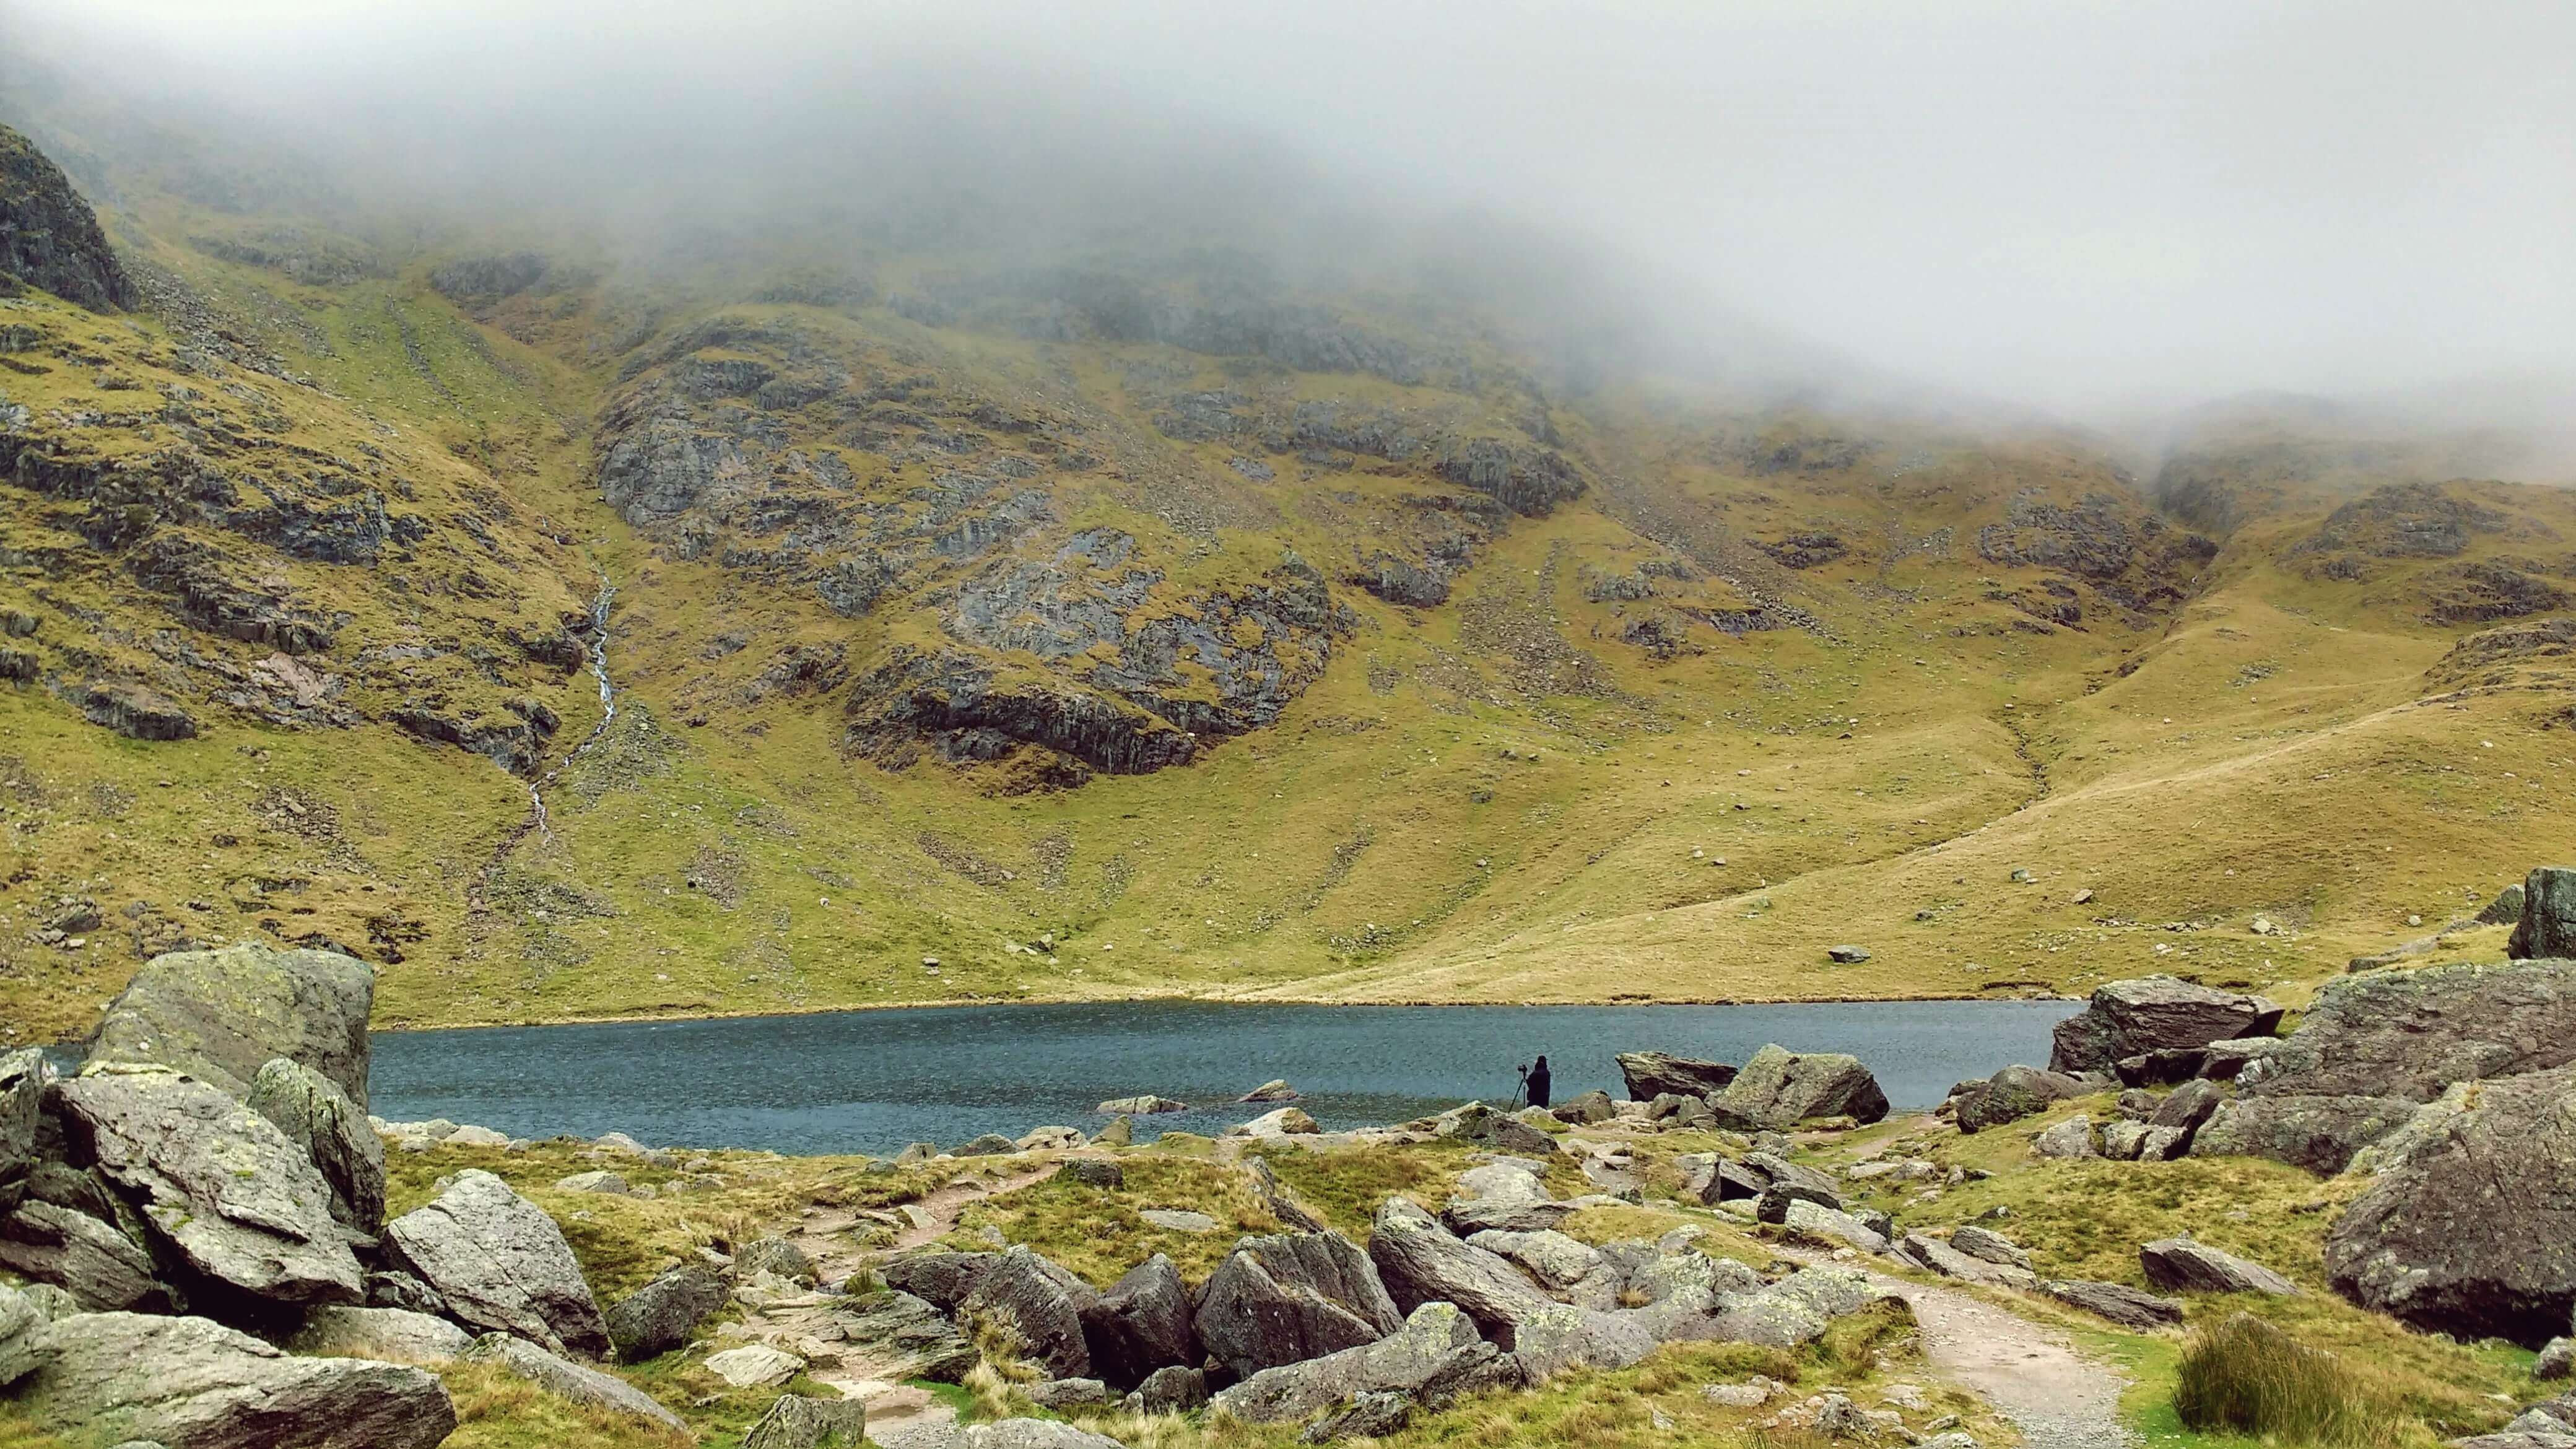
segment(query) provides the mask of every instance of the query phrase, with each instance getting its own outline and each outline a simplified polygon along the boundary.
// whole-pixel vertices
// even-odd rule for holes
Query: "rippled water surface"
[[[1300,1104],[1328,1128],[1403,1120],[1471,1099],[1509,1101],[1518,1065],[1543,1052],[1552,1060],[1557,1101],[1594,1087],[1624,1095],[1613,1053],[1644,1048],[1738,1063],[1767,1041],[1804,1051],[1851,1051],[1871,1067],[1897,1108],[1935,1106],[1952,1083],[2017,1062],[2045,1063],[2051,1027],[2078,1003],[2014,1001],[1619,1007],[1401,1007],[1265,1005],[1174,1002],[933,1008],[677,1022],[592,1024],[379,1034],[374,1040],[372,1111],[394,1121],[444,1117],[530,1137],[624,1131],[649,1144],[767,1148],[792,1153],[894,1151],[917,1139],[951,1147],[988,1130],[1015,1136],[1044,1123],[1097,1129],[1096,1104],[1107,1098],[1152,1092],[1193,1103],[1193,1111],[1137,1120],[1140,1136],[1177,1128],[1210,1133],[1262,1111],[1231,1100],[1269,1078],[1286,1078],[1305,1094]]]

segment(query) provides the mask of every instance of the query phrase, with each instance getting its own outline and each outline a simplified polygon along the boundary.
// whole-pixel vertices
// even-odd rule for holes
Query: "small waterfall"
[[[608,620],[615,591],[604,577],[590,607],[591,633],[586,645],[591,670],[596,680],[604,712],[590,733],[539,779],[528,786],[535,828],[548,839],[552,839],[549,817],[541,790],[553,783],[567,768],[602,739],[618,713],[615,692],[607,664]]]

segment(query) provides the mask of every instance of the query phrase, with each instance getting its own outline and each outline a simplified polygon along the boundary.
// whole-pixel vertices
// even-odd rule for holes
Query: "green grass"
[[[2178,1361],[2173,1405],[2180,1423],[2197,1431],[2219,1431],[2292,1445],[2334,1446],[2338,1449],[2369,1449],[2397,1442],[2400,1428],[2366,1376],[2332,1355],[2307,1346],[2260,1319],[2240,1313],[2195,1333]]]

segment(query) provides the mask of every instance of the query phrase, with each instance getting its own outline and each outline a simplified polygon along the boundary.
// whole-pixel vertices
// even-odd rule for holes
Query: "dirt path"
[[[2116,1370],[2079,1353],[2065,1335],[1958,1290],[1915,1283],[1862,1268],[1873,1283],[1901,1294],[1911,1304],[1920,1327],[1927,1361],[1944,1376],[1982,1396],[2020,1429],[2028,1449],[2117,1449],[2135,1442],[2119,1416],[2119,1400],[2129,1381]],[[1841,1267],[1825,1254],[1783,1249],[1783,1256]]]

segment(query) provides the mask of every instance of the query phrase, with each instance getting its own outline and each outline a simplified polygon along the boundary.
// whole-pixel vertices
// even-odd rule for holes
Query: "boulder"
[[[2225,1098],[2224,1093],[2214,1082],[2195,1080],[2184,1084],[2166,1097],[2149,1120],[2149,1126],[2179,1129],[2187,1135],[2198,1130]]]
[[[310,1310],[300,1328],[283,1345],[292,1353],[315,1356],[337,1356],[426,1365],[446,1364],[462,1356],[471,1345],[471,1337],[447,1320],[398,1309],[332,1305]]]
[[[1434,1129],[1437,1136],[1474,1142],[1502,1152],[1547,1157],[1559,1151],[1552,1135],[1515,1117],[1477,1102],[1441,1114]]]
[[[1718,1125],[1708,1099],[1681,1093],[1662,1093],[1645,1104],[1646,1119],[1670,1130],[1708,1130]]]
[[[2056,1026],[2050,1068],[2061,1073],[2110,1072],[2121,1059],[2153,1051],[2202,1048],[2216,1040],[2269,1035],[2276,1031],[2283,1009],[2263,998],[2199,986],[2166,974],[2108,983],[2096,989],[2086,1010]]]
[[[1788,1205],[1794,1202],[1807,1202],[1836,1211],[1842,1211],[1846,1205],[1840,1193],[1828,1187],[1818,1187],[1803,1181],[1774,1181],[1756,1201],[1754,1212],[1757,1221],[1775,1224],[1785,1223]]]
[[[1365,1252],[1338,1232],[1246,1236],[1203,1286],[1195,1327],[1210,1354],[1240,1376],[1369,1343],[1391,1333],[1404,1321]]]
[[[1021,1150],[1015,1140],[997,1133],[986,1133],[978,1136],[955,1149],[954,1155],[960,1157],[1000,1155],[1010,1155]]]
[[[1229,1129],[1229,1134],[1256,1137],[1273,1137],[1316,1134],[1321,1130],[1315,1119],[1300,1108],[1288,1105]]]
[[[50,1360],[19,1384],[19,1406],[41,1429],[78,1432],[91,1441],[146,1440],[180,1449],[427,1449],[444,1441],[458,1424],[453,1406],[436,1377],[418,1368],[347,1358],[291,1357],[269,1344],[204,1318],[108,1313],[65,1317],[48,1327],[44,1341]]]
[[[912,1252],[888,1260],[878,1266],[878,1277],[888,1286],[927,1301],[944,1314],[954,1315],[973,1289],[977,1279],[999,1259],[998,1253]]]
[[[2294,1031],[2259,1067],[2239,1077],[2239,1091],[2259,1096],[2296,1095],[2395,1096],[2428,1103],[2457,1082],[2544,1070],[2576,1062],[2576,960],[2534,960],[2499,964],[2465,964],[2369,973],[2326,982]]]
[[[1892,1246],[1886,1237],[1852,1215],[1805,1200],[1790,1200],[1786,1206],[1782,1224],[1793,1232],[1816,1238],[1839,1242],[1873,1254],[1886,1254]]]
[[[1133,1143],[1133,1123],[1131,1118],[1123,1115],[1115,1118],[1092,1138],[1095,1145],[1110,1147],[1127,1147]]]
[[[1572,1204],[1555,1200],[1543,1185],[1538,1175],[1513,1162],[1486,1164],[1461,1174],[1458,1182],[1462,1195],[1449,1199],[1441,1216],[1460,1235],[1490,1230],[1530,1232],[1551,1229],[1575,1210]]]
[[[2002,1069],[1985,1082],[1970,1087],[1952,1099],[1956,1123],[1962,1132],[1971,1134],[2044,1112],[2055,1102],[2087,1094],[2094,1089],[2090,1083],[2069,1074],[2016,1065]]]
[[[1126,1449],[1118,1441],[1060,1421],[1029,1418],[1014,1418],[970,1427],[964,1431],[962,1442],[966,1449]]]
[[[2078,1113],[2050,1126],[2034,1136],[2032,1140],[2033,1152],[2044,1158],[2071,1159],[2099,1157],[2094,1137],[2092,1121],[2087,1114]],[[2148,1136],[2151,1141],[2156,1129],[2150,1126]]]
[[[576,1260],[554,1220],[487,1171],[467,1169],[434,1201],[386,1224],[387,1257],[440,1295],[450,1315],[468,1327],[514,1335],[553,1350],[597,1359],[611,1349],[605,1323]]]
[[[166,1312],[172,1307],[168,1290],[156,1278],[157,1268],[148,1250],[118,1228],[87,1213],[50,1202],[29,1199],[0,1221],[0,1265],[29,1278],[65,1290],[84,1312]]]
[[[2161,1049],[2122,1058],[2114,1065],[2114,1074],[2122,1085],[2132,1087],[2173,1085],[2202,1075],[2209,1059],[2209,1047],[2177,1049]]]
[[[1948,1240],[1951,1247],[1987,1262],[2029,1270],[2033,1264],[2027,1252],[2000,1234],[1989,1229],[1973,1225],[1964,1225],[1953,1229]]]
[[[1504,1257],[1457,1238],[1433,1216],[1410,1200],[1396,1195],[1382,1203],[1373,1221],[1368,1254],[1397,1309],[1408,1312],[1428,1302],[1451,1302],[1470,1316],[1484,1336],[1508,1351],[1514,1346],[1513,1329],[1519,1319],[1552,1303]]]
[[[2576,867],[2544,867],[2531,870],[2525,881],[2519,918],[2507,945],[2507,955],[2514,959],[2551,958],[2576,958]]]
[[[2147,1242],[2140,1250],[2142,1268],[2150,1285],[2170,1291],[2211,1292],[2252,1292],[2275,1296],[2298,1296],[2301,1290],[2272,1269],[2198,1243],[2187,1236]]]
[[[1609,1120],[1617,1114],[1613,1102],[1606,1092],[1596,1089],[1581,1094],[1549,1110],[1557,1120],[1570,1124],[1595,1124]]]
[[[1956,1244],[1956,1234],[1949,1243],[1920,1233],[1908,1233],[1894,1245],[1899,1253],[1935,1273],[1965,1281],[2018,1289],[2030,1289],[2037,1286],[2037,1276],[2025,1267],[1989,1261],[1960,1250]]]
[[[1211,1396],[1206,1372],[1198,1367],[1172,1366],[1155,1370],[1122,1403],[1122,1409],[1131,1413],[1185,1412],[1206,1404]]]
[[[1041,1408],[1056,1412],[1087,1406],[1108,1404],[1112,1397],[1106,1384],[1096,1378],[1058,1378],[1044,1380],[1028,1386],[1025,1391],[1031,1400]]]
[[[1456,1379],[1497,1359],[1497,1350],[1477,1337],[1473,1323],[1459,1308],[1446,1303],[1425,1303],[1378,1340],[1310,1359],[1264,1368],[1213,1396],[1212,1411],[1254,1424],[1299,1420],[1363,1392],[1398,1392],[1420,1400],[1440,1381]]]
[[[135,1203],[155,1239],[192,1279],[191,1295],[240,1296],[286,1306],[359,1301],[361,1273],[343,1230],[330,1214],[332,1191],[306,1154],[264,1118],[209,1084],[164,1069],[94,1072],[56,1087],[68,1147],[77,1161],[91,1165]]]
[[[2212,1043],[2203,1050],[2199,1076],[2214,1081],[2234,1081],[2258,1063],[2266,1060],[2281,1048],[2282,1042],[2278,1037],[2256,1037],[2224,1040]]]
[[[2101,1155],[2111,1160],[2132,1161],[2139,1159],[2150,1129],[2144,1121],[2123,1119],[2105,1123],[2101,1130]]]
[[[1737,1077],[1737,1069],[1729,1064],[1674,1056],[1660,1052],[1619,1053],[1615,1059],[1632,1100],[1647,1102],[1666,1093],[1705,1099],[1724,1091]]]
[[[1617,1369],[1631,1366],[1651,1354],[1664,1341],[1653,1315],[1644,1312],[1603,1310],[1551,1303],[1524,1315],[1518,1326],[1514,1355],[1524,1380],[1535,1387],[1560,1373],[1581,1368]]]
[[[606,1170],[592,1170],[564,1176],[554,1183],[556,1191],[623,1196],[633,1195],[630,1185],[621,1174]]]
[[[1075,1275],[1025,1246],[1012,1246],[981,1273],[962,1304],[961,1313],[982,1315],[1009,1328],[1022,1354],[1058,1378],[1090,1377],[1092,1367],[1082,1319],[1086,1309],[1097,1309],[1098,1294]]]
[[[1148,1094],[1113,1099],[1100,1103],[1095,1110],[1103,1115],[1120,1116],[1135,1116],[1189,1111],[1188,1103]]]
[[[784,1384],[805,1368],[806,1360],[765,1343],[754,1343],[716,1352],[704,1359],[704,1367],[734,1388],[775,1387]]]
[[[764,1271],[792,1283],[810,1286],[818,1283],[818,1269],[800,1246],[785,1237],[770,1236],[739,1245],[734,1252],[733,1268],[737,1277],[747,1278]]]
[[[671,1268],[616,1303],[604,1315],[604,1328],[621,1361],[636,1364],[682,1346],[698,1324],[724,1306],[730,1292],[724,1280],[707,1266],[692,1264]]]
[[[2137,1332],[2149,1332],[2182,1325],[2186,1305],[2176,1300],[2157,1296],[2122,1284],[2080,1280],[2045,1280],[2039,1290],[2060,1301]]]
[[[1116,1190],[1124,1187],[1124,1170],[1118,1162],[1098,1158],[1077,1158],[1064,1163],[1059,1170],[1059,1175],[1072,1182],[1107,1190]]]
[[[4,1390],[50,1359],[50,1353],[41,1346],[50,1317],[33,1296],[0,1283],[0,1390]]]
[[[2369,1096],[2276,1095],[2259,1097],[2243,1096],[2221,1102],[2191,1139],[2189,1150],[2193,1156],[2257,1156],[2305,1168],[2324,1176],[2342,1172],[2357,1153],[2405,1125],[2421,1107],[2405,1098]]]
[[[1873,1075],[1856,1058],[1842,1053],[1793,1054],[1775,1045],[1765,1045],[1750,1058],[1728,1086],[1708,1103],[1720,1126],[1743,1130],[1784,1130],[1810,1118],[1847,1116],[1864,1125],[1885,1118],[1888,1103]]]
[[[1392,1436],[1410,1424],[1416,1405],[1408,1395],[1391,1391],[1363,1391],[1355,1395],[1314,1422],[1300,1436],[1300,1443],[1322,1445],[1348,1438],[1376,1439]]]
[[[1198,1364],[1204,1356],[1193,1320],[1189,1293],[1170,1257],[1157,1253],[1128,1271],[1112,1287],[1079,1312],[1093,1375],[1122,1389],[1135,1387],[1162,1368]]]
[[[2376,1179],[2331,1228],[2325,1246],[2325,1265],[2337,1292],[2419,1328],[2471,1340],[2495,1335],[2535,1348],[2567,1330],[2576,1300],[2576,1066],[2455,1087],[2366,1154],[2375,1161]]]
[[[2542,1381],[2562,1381],[2576,1374],[2576,1339],[2560,1336],[2552,1339],[2542,1347],[2533,1364],[2533,1378]]]
[[[1078,1150],[1089,1141],[1078,1129],[1057,1125],[1036,1128],[1014,1141],[1014,1147],[1021,1151],[1047,1150],[1056,1151]]]
[[[0,1205],[9,1201],[5,1194],[30,1171],[37,1157],[36,1147],[42,1098],[54,1077],[41,1049],[26,1048],[0,1056]]]
[[[493,1362],[514,1375],[573,1402],[644,1420],[676,1433],[687,1433],[686,1424],[652,1397],[622,1379],[588,1366],[564,1359],[524,1339],[497,1332],[476,1339],[467,1356],[473,1360]]]
[[[863,1401],[845,1398],[825,1399],[790,1394],[779,1396],[745,1434],[741,1449],[861,1449],[865,1441],[866,1409]]]
[[[981,1361],[981,1354],[937,1308],[908,1292],[890,1291],[859,1299],[855,1307],[838,1307],[831,1320],[839,1332],[845,1369],[864,1368],[868,1377],[891,1381],[919,1378],[956,1384]]]
[[[108,1008],[92,1037],[89,1063],[157,1063],[199,1078],[238,1098],[246,1096],[261,1067],[272,1058],[288,1058],[328,1078],[362,1112],[368,1104],[368,1023],[372,1005],[373,971],[366,964],[334,952],[244,946],[167,954],[147,962]]]
[[[1236,1100],[1242,1103],[1263,1103],[1286,1102],[1298,1100],[1300,1095],[1286,1080],[1274,1079],[1259,1086]]]
[[[367,1114],[332,1080],[294,1060],[280,1057],[261,1065],[253,1080],[245,1104],[270,1122],[303,1151],[330,1187],[333,1218],[371,1237],[382,1227],[385,1202],[384,1143],[368,1123]]]
[[[1542,1290],[1579,1306],[1603,1309],[1617,1308],[1622,1275],[1597,1249],[1554,1230],[1527,1232],[1483,1230],[1466,1239],[1470,1244],[1506,1259],[1536,1282]]]

